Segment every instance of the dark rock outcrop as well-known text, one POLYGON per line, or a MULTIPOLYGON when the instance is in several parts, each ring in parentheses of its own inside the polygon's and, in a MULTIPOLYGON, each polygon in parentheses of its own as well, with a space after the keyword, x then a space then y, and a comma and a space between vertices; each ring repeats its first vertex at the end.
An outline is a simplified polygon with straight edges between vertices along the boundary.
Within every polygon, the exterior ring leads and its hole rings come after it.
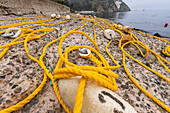
POLYGON ((70 12, 70 8, 64 5, 54 2, 50 0, 0 0, 0 15, 5 14, 23 15, 28 14, 41 14, 39 13, 46 15, 51 15, 53 13, 68 13, 70 12))
POLYGON ((63 0, 64 3, 70 7, 72 11, 88 11, 103 12, 110 12, 125 11, 130 11, 130 8, 121 0, 63 0), (118 1, 119 4, 118 5, 114 2, 118 1))

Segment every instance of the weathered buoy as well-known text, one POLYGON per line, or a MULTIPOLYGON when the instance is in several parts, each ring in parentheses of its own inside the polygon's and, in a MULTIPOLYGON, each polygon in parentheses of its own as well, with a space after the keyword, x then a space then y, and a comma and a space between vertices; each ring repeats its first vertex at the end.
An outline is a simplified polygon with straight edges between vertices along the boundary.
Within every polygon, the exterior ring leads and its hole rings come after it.
MULTIPOLYGON (((103 87, 99 84, 92 81, 88 79, 86 84, 84 96, 83 100, 82 113, 137 113, 135 109, 127 102, 124 100, 122 98, 112 91, 108 89, 103 87)), ((71 111, 73 111, 74 105, 74 103, 76 95, 80 80, 81 77, 73 77, 75 78, 65 79, 60 79, 58 84, 60 93, 63 100, 65 104, 69 107, 71 111)))
POLYGON ((12 32, 8 34, 6 33, 5 33, 0 36, 5 37, 10 37, 14 35, 14 33, 12 32))
POLYGON ((167 27, 168 25, 168 23, 165 23, 164 27, 167 27))
POLYGON ((89 49, 85 48, 80 48, 79 51, 79 55, 84 58, 88 57, 87 58, 88 58, 89 54, 90 56, 91 52, 89 49))
MULTIPOLYGON (((122 42, 121 40, 122 45, 127 42, 129 41, 133 41, 133 38, 129 35, 125 35, 122 40, 122 42)), ((129 47, 131 43, 127 44, 124 46, 125 48, 129 47)))
POLYGON ((71 16, 70 18, 70 15, 66 15, 66 19, 69 20, 70 20, 71 16))
POLYGON ((20 35, 21 31, 21 29, 19 28, 9 28, 8 30, 7 28, 6 34, 10 34, 10 32, 14 31, 18 31, 13 35, 9 37, 13 38, 16 38, 20 35))
POLYGON ((123 28, 123 26, 119 24, 116 26, 119 28, 123 28))
POLYGON ((54 13, 50 15, 52 16, 50 17, 55 18, 56 16, 56 14, 54 13))
POLYGON ((59 18, 61 17, 59 13, 56 17, 57 19, 61 19, 59 18))
POLYGON ((106 29, 104 32, 104 36, 108 39, 110 39, 114 38, 116 34, 114 33, 116 32, 110 29, 106 29))
POLYGON ((123 32, 127 33, 131 32, 131 28, 128 26, 124 26, 122 30, 123 30, 123 32))

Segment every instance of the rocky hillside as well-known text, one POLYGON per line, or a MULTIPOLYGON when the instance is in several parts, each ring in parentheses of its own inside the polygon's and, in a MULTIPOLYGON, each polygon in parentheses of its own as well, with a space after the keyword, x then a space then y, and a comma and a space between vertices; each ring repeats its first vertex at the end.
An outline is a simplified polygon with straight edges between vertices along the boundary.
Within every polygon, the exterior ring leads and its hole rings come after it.
POLYGON ((51 15, 51 13, 68 13, 70 12, 70 8, 64 5, 54 2, 50 0, 0 0, 0 15, 7 14, 21 15, 28 14, 41 14, 39 13, 46 15, 51 15))
POLYGON ((74 10, 79 11, 88 11, 103 12, 110 12, 125 11, 130 11, 130 8, 121 0, 55 0, 53 1, 61 2, 67 5, 74 11, 74 10))

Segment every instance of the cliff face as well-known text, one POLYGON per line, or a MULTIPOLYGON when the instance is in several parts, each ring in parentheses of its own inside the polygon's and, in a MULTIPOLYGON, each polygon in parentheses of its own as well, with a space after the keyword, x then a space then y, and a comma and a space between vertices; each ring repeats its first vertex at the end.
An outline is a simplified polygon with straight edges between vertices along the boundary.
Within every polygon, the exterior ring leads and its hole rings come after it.
POLYGON ((57 3, 50 0, 0 0, 0 14, 12 14, 16 15, 33 14, 39 14, 41 13, 45 15, 51 15, 53 13, 68 13, 70 12, 70 8, 64 5, 60 4, 57 3))
POLYGON ((81 11, 89 11, 104 12, 110 12, 125 11, 130 11, 130 9, 123 1, 119 0, 65 0, 64 1, 72 10, 81 11), (117 1, 118 1, 117 3, 119 4, 116 4, 116 1, 117 1), (119 2, 121 3, 118 3, 119 2))

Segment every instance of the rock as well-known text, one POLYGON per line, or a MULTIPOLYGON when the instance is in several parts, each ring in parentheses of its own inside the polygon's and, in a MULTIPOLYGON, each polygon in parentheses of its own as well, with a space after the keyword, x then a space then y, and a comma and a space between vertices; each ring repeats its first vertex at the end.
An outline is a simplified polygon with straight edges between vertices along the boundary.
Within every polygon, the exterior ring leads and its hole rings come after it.
POLYGON ((149 63, 146 63, 145 65, 152 69, 149 63))
MULTIPOLYGON (((88 80, 86 84, 85 91, 83 99, 82 113, 91 113, 104 112, 109 113, 114 111, 115 110, 120 112, 118 113, 137 113, 133 107, 111 90, 107 89, 96 83, 90 80, 88 80)), ((65 103, 70 109, 72 111, 73 111, 74 103, 80 79, 81 78, 76 77, 76 78, 65 79, 59 80, 59 90, 62 98, 65 103)))
POLYGON ((19 85, 13 85, 11 89, 13 89, 17 87, 19 85))
POLYGON ((15 66, 14 65, 11 60, 7 65, 15 66))
POLYGON ((0 75, 0 80, 2 78, 3 79, 7 76, 5 75, 1 76, 0 75))
POLYGON ((19 71, 19 67, 15 67, 16 71, 19 71))
POLYGON ((155 33, 154 36, 161 37, 162 37, 159 33, 155 33))
POLYGON ((129 50, 131 54, 136 55, 140 52, 136 49, 134 48, 130 48, 127 50, 129 50))
POLYGON ((41 14, 49 16, 51 16, 52 13, 70 13, 70 11, 69 7, 65 6, 66 5, 59 4, 50 0, 26 0, 28 1, 22 0, 1 0, 0 5, 2 8, 1 7, 0 11, 2 10, 4 13, 4 9, 6 13, 7 11, 7 14, 21 15, 30 14, 41 14))
MULTIPOLYGON (((116 4, 115 5, 115 1, 111 0, 63 0, 66 4, 67 5, 72 9, 77 11, 88 11, 103 12, 108 12, 123 11, 130 11, 130 8, 121 0, 122 5, 121 3, 119 10, 116 4)), ((56 0, 52 0, 54 1, 56 0)))
POLYGON ((148 56, 146 57, 145 58, 146 61, 150 63, 154 63, 157 59, 155 56, 154 54, 153 56, 153 54, 149 52, 148 56))
POLYGON ((137 99, 135 100, 140 101, 140 98, 138 97, 135 98, 137 99))
POLYGON ((22 89, 23 88, 19 87, 15 89, 14 92, 15 93, 20 93, 22 89))
POLYGON ((6 104, 9 104, 13 101, 10 100, 6 100, 6 104))
POLYGON ((126 89, 128 89, 128 85, 121 85, 121 88, 123 88, 123 90, 126 89))

